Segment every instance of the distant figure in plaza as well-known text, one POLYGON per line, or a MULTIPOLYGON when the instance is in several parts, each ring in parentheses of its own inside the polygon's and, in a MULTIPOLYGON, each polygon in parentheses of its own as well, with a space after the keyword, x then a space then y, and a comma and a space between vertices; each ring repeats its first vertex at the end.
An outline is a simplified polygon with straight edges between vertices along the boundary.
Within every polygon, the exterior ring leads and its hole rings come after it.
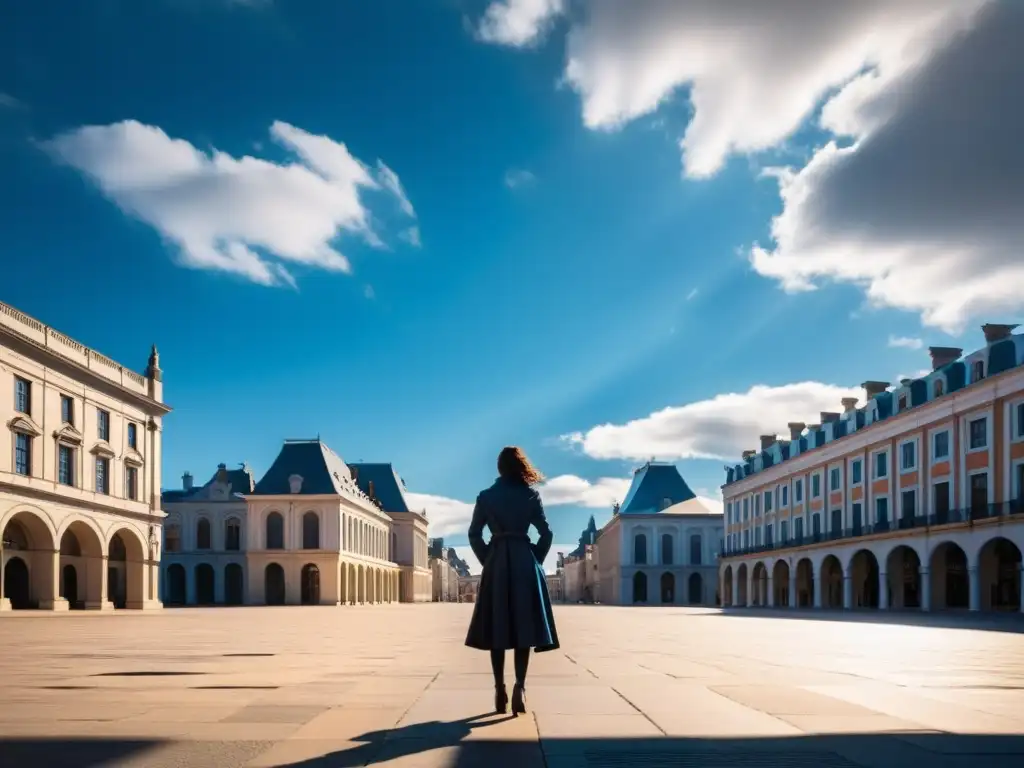
POLYGON ((495 711, 506 714, 509 703, 504 681, 505 650, 514 650, 515 683, 511 703, 513 715, 526 712, 525 686, 531 647, 538 652, 558 649, 559 645, 543 565, 553 540, 539 494, 533 486, 544 479, 519 447, 505 447, 499 454, 497 465, 499 476, 493 485, 478 494, 468 535, 470 545, 483 567, 478 593, 466 641, 466 646, 490 651, 495 684, 495 711), (540 540, 532 545, 528 532, 531 525, 537 529, 540 540), (490 539, 486 544, 482 536, 485 525, 490 531, 490 539))

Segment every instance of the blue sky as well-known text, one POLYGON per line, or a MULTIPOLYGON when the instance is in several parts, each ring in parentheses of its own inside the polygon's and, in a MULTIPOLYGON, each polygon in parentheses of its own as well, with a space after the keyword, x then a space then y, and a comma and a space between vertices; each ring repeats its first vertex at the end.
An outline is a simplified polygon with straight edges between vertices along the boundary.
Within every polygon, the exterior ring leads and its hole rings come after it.
MULTIPOLYGON (((0 214, 5 270, 1 299, 140 371, 152 342, 160 347, 171 414, 165 421, 164 485, 173 487, 186 469, 204 478, 221 461, 267 469, 283 438, 319 435, 346 459, 392 461, 450 542, 464 544, 465 504, 492 479, 497 449, 520 443, 553 481, 547 493, 558 546, 573 543, 592 512, 602 524, 634 467, 651 455, 675 461, 700 494, 716 497, 724 461, 791 420, 811 421, 864 379, 892 380, 928 368, 927 344, 980 345, 979 322, 1014 320, 1024 279, 996 236, 980 236, 958 199, 978 178, 921 178, 929 149, 910 139, 932 105, 927 94, 879 111, 908 77, 923 78, 991 30, 989 2, 939 3, 930 17, 882 5, 813 11, 797 30, 772 3, 748 3, 760 29, 703 3, 655 3, 630 11, 609 2, 388 0, 365 3, 203 0, 61 4, 59 25, 52 4, 0 1, 0 214), (708 43, 706 32, 733 24, 736 37, 760 35, 737 56, 708 43), (892 186, 921 206, 885 203, 892 186), (912 62, 897 54, 911 41, 924 39, 912 62)), ((1016 218, 1008 215, 1001 234, 1015 236, 1016 218)))

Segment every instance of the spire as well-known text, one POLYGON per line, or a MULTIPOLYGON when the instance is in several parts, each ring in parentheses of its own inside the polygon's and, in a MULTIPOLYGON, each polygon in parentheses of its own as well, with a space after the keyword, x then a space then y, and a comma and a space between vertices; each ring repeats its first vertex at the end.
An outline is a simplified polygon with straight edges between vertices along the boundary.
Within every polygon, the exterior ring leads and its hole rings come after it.
POLYGON ((156 345, 153 343, 150 353, 146 370, 146 377, 158 381, 162 380, 162 371, 159 364, 159 353, 156 345))

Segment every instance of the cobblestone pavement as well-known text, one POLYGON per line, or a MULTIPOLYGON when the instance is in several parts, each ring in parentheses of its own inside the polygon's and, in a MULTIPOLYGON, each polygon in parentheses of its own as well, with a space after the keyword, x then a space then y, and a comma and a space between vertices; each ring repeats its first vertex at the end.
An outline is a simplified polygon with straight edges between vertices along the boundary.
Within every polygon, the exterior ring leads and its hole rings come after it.
POLYGON ((150 614, 86 615, 7 615, 0 619, 0 766, 120 766, 220 768, 239 766, 333 766, 617 768, 905 766, 940 768, 983 762, 986 768, 1024 765, 1024 635, 1020 621, 990 622, 981 630, 969 617, 886 618, 885 624, 827 615, 801 619, 792 614, 691 609, 567 606, 555 608, 563 649, 533 657, 527 717, 490 716, 493 691, 487 656, 462 646, 471 605, 414 606, 309 607, 168 610, 150 614))

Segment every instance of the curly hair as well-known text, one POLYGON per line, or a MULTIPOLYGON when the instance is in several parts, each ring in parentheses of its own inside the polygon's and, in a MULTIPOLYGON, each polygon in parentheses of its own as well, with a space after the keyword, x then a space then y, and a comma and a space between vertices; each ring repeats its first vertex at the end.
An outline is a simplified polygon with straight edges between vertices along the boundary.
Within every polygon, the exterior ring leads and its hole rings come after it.
POLYGON ((507 446, 501 450, 497 462, 498 474, 503 478, 517 480, 531 486, 544 480, 544 476, 533 466, 523 450, 516 446, 507 446))

